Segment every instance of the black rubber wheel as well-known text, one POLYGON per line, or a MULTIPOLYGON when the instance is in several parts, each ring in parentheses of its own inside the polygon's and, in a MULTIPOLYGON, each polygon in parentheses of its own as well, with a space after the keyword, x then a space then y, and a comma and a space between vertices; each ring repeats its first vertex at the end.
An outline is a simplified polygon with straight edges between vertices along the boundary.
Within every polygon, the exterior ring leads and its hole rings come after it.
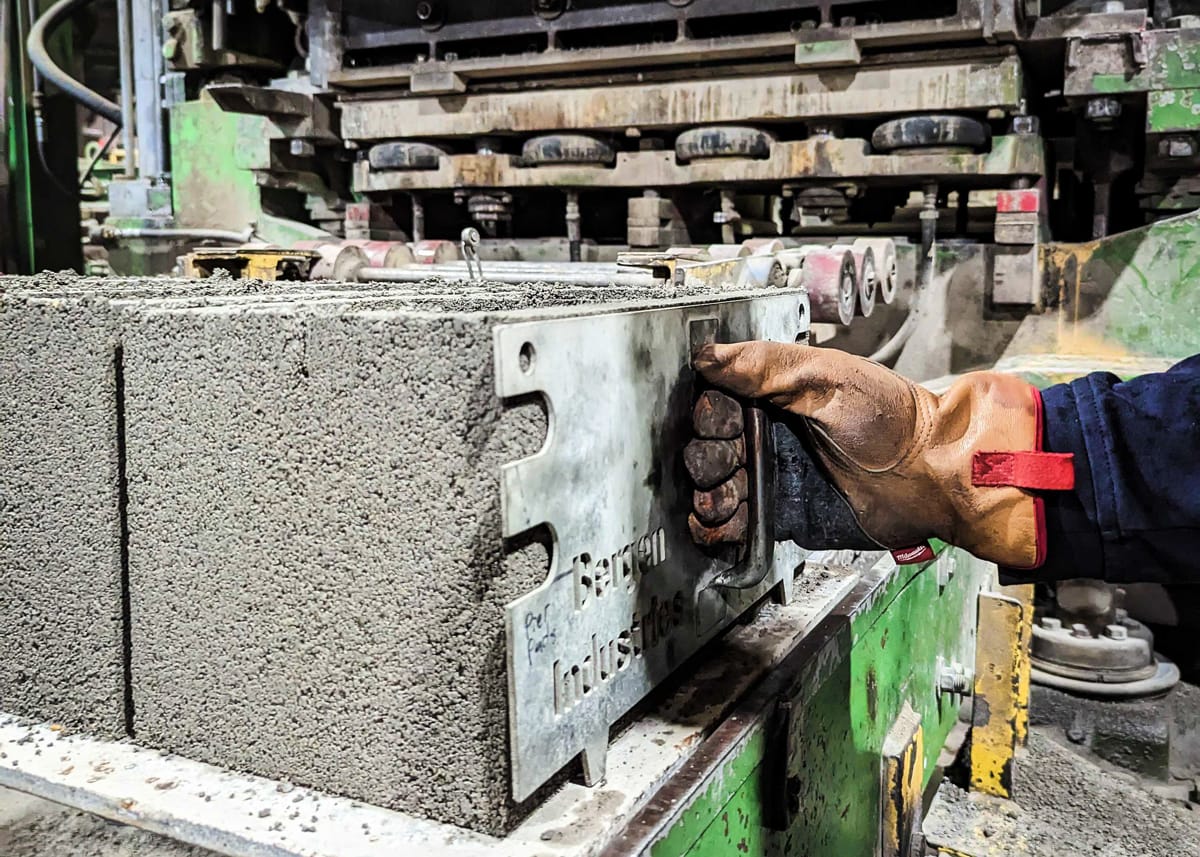
POLYGON ((590 136, 574 134, 554 134, 532 138, 524 143, 522 150, 522 160, 530 166, 549 165, 608 165, 615 161, 615 152, 608 143, 590 136))
POLYGON ((978 150, 985 148, 989 138, 988 129, 982 122, 966 117, 947 115, 928 115, 899 118, 885 122, 876 128, 871 139, 872 147, 880 152, 937 147, 957 147, 978 150))
POLYGON ((440 159, 446 153, 437 147, 429 144, 409 141, 393 141, 376 144, 368 150, 368 161, 373 170, 424 170, 437 169, 440 159))
POLYGON ((740 126, 707 126, 687 130, 676 137, 675 148, 678 161, 685 162, 695 159, 716 158, 742 158, 761 159, 769 157, 773 137, 767 133, 755 128, 740 126))

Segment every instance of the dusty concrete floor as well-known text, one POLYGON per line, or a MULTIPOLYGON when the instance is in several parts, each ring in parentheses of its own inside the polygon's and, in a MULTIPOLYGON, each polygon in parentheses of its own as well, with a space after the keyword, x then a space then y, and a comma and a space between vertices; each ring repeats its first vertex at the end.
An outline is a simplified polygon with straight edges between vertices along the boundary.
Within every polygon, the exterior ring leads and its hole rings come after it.
POLYGON ((948 783, 943 784, 926 820, 925 831, 930 841, 975 857, 998 855, 1129 857, 1194 857, 1200 854, 1200 806, 1161 798, 1145 790, 1134 775, 1098 764, 1057 741, 1049 730, 1032 729, 1027 749, 1017 759, 1013 801, 1004 801, 977 794, 968 794, 948 783))
POLYGON ((172 840, 131 827, 110 822, 90 814, 70 809, 15 791, 0 788, 0 857, 215 857, 213 852, 183 845, 172 840))

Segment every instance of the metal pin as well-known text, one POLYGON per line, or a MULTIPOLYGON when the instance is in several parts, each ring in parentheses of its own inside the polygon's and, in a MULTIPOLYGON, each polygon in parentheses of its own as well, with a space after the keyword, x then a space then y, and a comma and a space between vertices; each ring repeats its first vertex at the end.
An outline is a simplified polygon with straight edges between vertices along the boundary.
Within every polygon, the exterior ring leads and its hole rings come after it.
POLYGON ((464 260, 466 260, 468 276, 471 280, 480 281, 483 277, 481 263, 478 252, 478 247, 480 240, 480 233, 475 227, 466 227, 461 234, 461 248, 464 260))

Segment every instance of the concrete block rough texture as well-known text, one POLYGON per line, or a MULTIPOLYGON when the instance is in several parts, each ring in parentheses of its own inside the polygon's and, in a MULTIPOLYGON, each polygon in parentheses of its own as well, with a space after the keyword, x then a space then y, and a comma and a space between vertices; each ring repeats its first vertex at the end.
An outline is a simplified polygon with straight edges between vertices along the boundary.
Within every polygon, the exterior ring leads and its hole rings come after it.
POLYGON ((149 312, 127 334, 125 352, 134 702, 138 742, 264 776, 286 778, 363 800, 482 830, 502 831, 520 815, 509 798, 502 607, 545 577, 549 557, 539 544, 507 556, 500 531, 498 474, 503 463, 535 453, 545 434, 545 417, 535 404, 506 410, 495 397, 491 360, 493 316, 375 310, 337 314, 297 313, 265 306, 149 312))
POLYGON ((115 379, 112 332, 103 310, 92 302, 31 300, 0 294, 0 581, 0 710, 40 720, 51 720, 105 736, 124 735, 120 533, 115 379))

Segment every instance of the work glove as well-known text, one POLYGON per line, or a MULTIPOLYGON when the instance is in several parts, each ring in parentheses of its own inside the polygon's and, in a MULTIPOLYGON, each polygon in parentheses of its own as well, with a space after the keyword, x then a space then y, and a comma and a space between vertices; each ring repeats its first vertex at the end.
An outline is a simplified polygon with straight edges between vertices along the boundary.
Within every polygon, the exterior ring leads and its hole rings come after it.
MULTIPOLYGON (((1041 399, 1037 389, 1015 377, 991 371, 965 374, 940 396, 871 361, 836 350, 766 342, 703 346, 694 357, 695 368, 713 386, 766 406, 774 422, 776 538, 790 537, 808 549, 881 547, 891 549, 899 562, 915 562, 933 556, 927 540, 937 538, 1006 567, 1029 570, 1043 563, 1046 547, 1042 500, 1034 491, 1074 488, 1072 456, 1041 452, 1041 399)), ((747 491, 745 441, 734 429, 741 402, 714 389, 702 394, 694 415, 697 439, 685 451, 685 464, 696 485, 690 527, 695 541, 709 546, 744 540, 747 491)))

